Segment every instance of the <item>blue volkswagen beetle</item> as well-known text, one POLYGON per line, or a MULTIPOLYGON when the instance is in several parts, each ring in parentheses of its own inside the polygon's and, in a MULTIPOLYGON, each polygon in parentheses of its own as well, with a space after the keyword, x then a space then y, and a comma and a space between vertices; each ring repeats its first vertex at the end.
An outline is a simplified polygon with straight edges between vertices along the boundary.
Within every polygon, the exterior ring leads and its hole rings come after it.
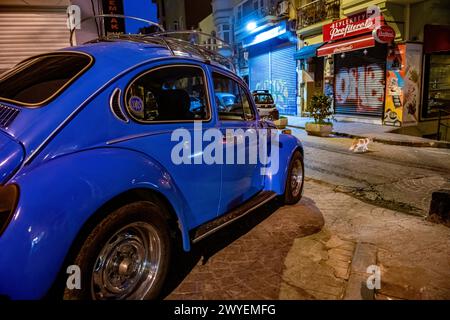
POLYGON ((300 141, 288 134, 278 132, 273 125, 260 119, 247 85, 233 72, 194 46, 159 36, 123 36, 87 44, 29 58, 0 77, 0 295, 12 299, 38 299, 44 297, 62 281, 60 297, 66 299, 149 299, 158 297, 169 268, 172 245, 181 240, 184 250, 190 251, 191 245, 276 197, 290 205, 300 201, 303 189, 303 150, 300 141), (246 157, 251 158, 255 151, 253 147, 265 143, 271 158, 276 150, 278 167, 269 167, 265 161, 234 161, 240 155, 231 151, 238 144, 246 157), (216 96, 236 96, 232 106, 225 109, 218 107, 216 96), (81 276, 72 287, 66 285, 77 270, 81 276), (215 138, 216 142, 211 153, 211 143, 215 138), (276 136, 278 148, 272 143, 276 136))

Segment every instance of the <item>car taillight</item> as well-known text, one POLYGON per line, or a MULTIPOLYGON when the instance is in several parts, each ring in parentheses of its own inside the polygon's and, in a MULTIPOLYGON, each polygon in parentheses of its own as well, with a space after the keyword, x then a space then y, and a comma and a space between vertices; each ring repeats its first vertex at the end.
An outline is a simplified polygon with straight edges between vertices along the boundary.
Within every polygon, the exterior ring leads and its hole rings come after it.
POLYGON ((6 228, 11 218, 17 204, 19 194, 19 190, 18 186, 14 184, 4 186, 0 186, 0 236, 6 228))

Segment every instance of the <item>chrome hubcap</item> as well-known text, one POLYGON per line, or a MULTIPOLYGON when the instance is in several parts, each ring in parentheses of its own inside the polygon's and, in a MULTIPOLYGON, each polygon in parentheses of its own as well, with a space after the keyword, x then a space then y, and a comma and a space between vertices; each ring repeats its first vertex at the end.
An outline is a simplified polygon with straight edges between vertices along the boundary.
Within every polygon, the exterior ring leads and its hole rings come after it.
POLYGON ((295 197, 300 193, 302 187, 303 181, 303 170, 302 166, 301 161, 297 159, 294 163, 292 168, 291 175, 291 184, 292 196, 295 197))
POLYGON ((97 300, 138 299, 143 299, 152 287, 159 271, 161 260, 161 240, 156 230, 152 225, 142 222, 137 222, 128 225, 120 230, 111 237, 101 251, 97 258, 92 275, 91 282, 91 292, 92 298, 97 300))

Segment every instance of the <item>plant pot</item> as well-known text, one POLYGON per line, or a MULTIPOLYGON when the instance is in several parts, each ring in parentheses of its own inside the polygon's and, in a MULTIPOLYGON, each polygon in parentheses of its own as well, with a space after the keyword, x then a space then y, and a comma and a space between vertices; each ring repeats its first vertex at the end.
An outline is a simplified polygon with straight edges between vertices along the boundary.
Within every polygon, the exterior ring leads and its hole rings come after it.
POLYGON ((333 128, 332 124, 322 124, 310 123, 306 123, 305 128, 306 132, 310 135, 324 137, 328 137, 331 133, 333 128))
POLYGON ((274 123, 277 127, 278 129, 282 129, 286 128, 286 127, 288 123, 288 119, 286 118, 281 118, 279 119, 274 121, 274 123))

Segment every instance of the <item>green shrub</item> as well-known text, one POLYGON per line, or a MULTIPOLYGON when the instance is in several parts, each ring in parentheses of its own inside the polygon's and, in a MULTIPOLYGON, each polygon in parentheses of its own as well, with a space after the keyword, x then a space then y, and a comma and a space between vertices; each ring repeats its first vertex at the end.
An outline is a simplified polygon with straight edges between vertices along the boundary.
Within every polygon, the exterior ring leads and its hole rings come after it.
POLYGON ((331 120, 333 115, 333 111, 331 107, 331 97, 326 96, 322 93, 316 94, 311 98, 311 103, 308 105, 307 110, 314 119, 316 124, 331 124, 331 120))

